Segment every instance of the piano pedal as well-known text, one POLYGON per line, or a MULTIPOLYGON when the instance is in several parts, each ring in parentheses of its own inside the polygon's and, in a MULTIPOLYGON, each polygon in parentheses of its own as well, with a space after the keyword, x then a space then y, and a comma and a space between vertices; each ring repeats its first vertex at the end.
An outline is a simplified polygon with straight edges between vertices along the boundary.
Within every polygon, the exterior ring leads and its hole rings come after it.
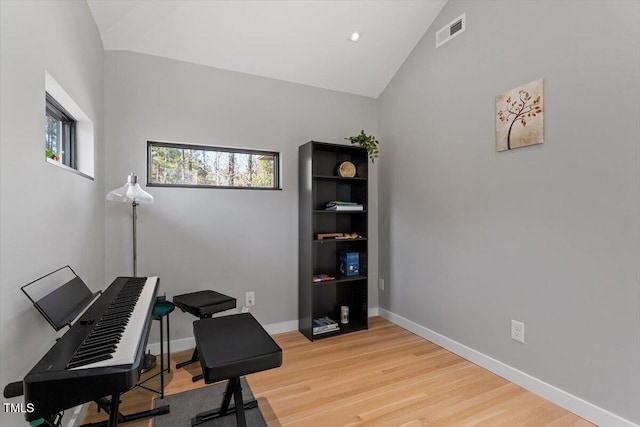
POLYGON ((156 364, 156 356, 151 354, 150 349, 146 355, 145 353, 145 355, 142 362, 142 373, 146 372, 154 368, 156 364))
POLYGON ((4 389, 3 392, 3 396, 6 398, 12 398, 22 396, 24 393, 23 387, 23 383, 24 382, 20 381, 19 382, 15 382, 7 384, 4 389))

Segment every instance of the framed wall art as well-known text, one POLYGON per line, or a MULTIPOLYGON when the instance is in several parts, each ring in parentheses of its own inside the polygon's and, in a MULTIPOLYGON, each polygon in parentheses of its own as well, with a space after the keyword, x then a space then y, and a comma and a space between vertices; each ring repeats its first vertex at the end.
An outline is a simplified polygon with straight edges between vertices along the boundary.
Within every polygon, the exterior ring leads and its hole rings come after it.
POLYGON ((544 128, 543 111, 543 80, 539 79, 496 96, 496 148, 497 152, 544 143, 543 132, 544 128))

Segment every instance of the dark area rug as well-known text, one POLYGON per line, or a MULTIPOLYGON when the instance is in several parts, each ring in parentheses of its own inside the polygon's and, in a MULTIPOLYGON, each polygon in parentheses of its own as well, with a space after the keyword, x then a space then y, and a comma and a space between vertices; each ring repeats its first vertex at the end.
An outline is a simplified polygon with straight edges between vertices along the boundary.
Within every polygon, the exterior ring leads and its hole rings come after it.
MULTIPOLYGON (((167 396, 163 399, 158 398, 154 399, 154 408, 159 406, 170 405, 170 413, 154 417, 152 427, 190 427, 192 418, 200 412, 220 409, 226 385, 226 381, 210 386, 167 396)), ((199 427, 236 427, 236 421, 235 413, 231 412, 223 417, 214 419, 200 424, 199 427)), ((266 427, 267 425, 258 407, 244 410, 248 427, 266 427)), ((245 403, 256 399, 245 379, 241 378, 243 399, 245 403)), ((235 406, 232 398, 231 407, 235 406)))

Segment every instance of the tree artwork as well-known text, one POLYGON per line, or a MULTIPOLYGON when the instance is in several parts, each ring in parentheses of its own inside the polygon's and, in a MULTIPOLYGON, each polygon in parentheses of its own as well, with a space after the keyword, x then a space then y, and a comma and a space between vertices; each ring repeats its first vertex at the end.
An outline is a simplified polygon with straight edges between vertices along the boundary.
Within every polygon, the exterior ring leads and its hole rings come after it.
POLYGON ((503 151, 543 143, 543 79, 535 81, 496 96, 496 151, 503 151))

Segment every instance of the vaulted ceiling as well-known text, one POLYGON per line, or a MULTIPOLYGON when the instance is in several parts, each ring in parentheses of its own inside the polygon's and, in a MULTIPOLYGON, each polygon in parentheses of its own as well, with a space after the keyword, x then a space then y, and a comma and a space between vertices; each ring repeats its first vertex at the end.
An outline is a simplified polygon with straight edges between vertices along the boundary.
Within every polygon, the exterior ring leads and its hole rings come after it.
POLYGON ((106 50, 126 50, 303 84, 375 98, 379 96, 443 7, 447 0, 290 0, 286 1, 266 0, 243 1, 233 0, 87 0, 106 50), (355 30, 362 36, 357 43, 348 40, 355 30))

